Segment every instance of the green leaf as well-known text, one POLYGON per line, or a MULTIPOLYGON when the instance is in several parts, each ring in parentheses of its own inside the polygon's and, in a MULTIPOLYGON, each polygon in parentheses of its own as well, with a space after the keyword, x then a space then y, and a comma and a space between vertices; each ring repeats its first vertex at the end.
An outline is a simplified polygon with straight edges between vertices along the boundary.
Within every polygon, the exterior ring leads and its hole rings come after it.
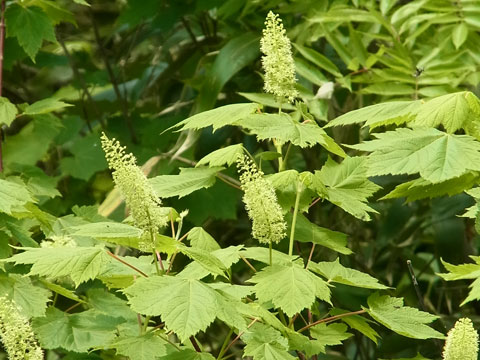
POLYGON ((41 47, 44 40, 56 42, 54 28, 50 19, 41 8, 34 6, 28 7, 28 8, 15 3, 10 5, 5 13, 7 34, 8 37, 16 37, 20 45, 33 61, 35 63, 35 57, 38 51, 41 47))
POLYGON ((189 247, 183 245, 180 242, 177 246, 178 250, 182 253, 195 261, 211 274, 216 275, 225 276, 225 272, 227 269, 223 263, 214 255, 208 251, 197 248, 189 247))
POLYGON ((308 308, 314 303, 316 295, 321 299, 330 302, 330 291, 323 281, 301 266, 294 263, 285 265, 277 265, 267 266, 257 273, 248 281, 255 284, 255 292, 260 302, 267 302, 271 301, 277 308, 281 308, 287 316, 292 316, 306 308, 308 308), (319 293, 317 290, 317 286, 324 286, 319 293))
POLYGON ((341 345, 343 340, 345 340, 352 336, 352 334, 347 332, 347 325, 339 323, 335 323, 328 325, 324 323, 320 324, 316 325, 310 329, 310 335, 318 342, 325 347, 328 346, 341 345))
POLYGON ((468 35, 468 26, 465 22, 461 22, 461 23, 455 26, 452 32, 452 41, 454 45, 457 50, 462 46, 467 39, 468 35))
POLYGON ((8 99, 4 97, 0 97, 0 124, 2 123, 8 126, 10 126, 14 119, 15 119, 18 112, 16 106, 11 103, 8 99))
POLYGON ((26 107, 22 115, 37 115, 44 114, 52 112, 57 111, 66 107, 74 106, 66 103, 54 98, 47 98, 36 102, 26 107))
POLYGON ((180 127, 179 131, 191 129, 196 130, 212 126, 214 131, 224 126, 233 124, 237 121, 259 110, 261 106, 254 103, 240 103, 236 104, 232 104, 223 106, 194 115, 180 122, 167 130, 180 127))
POLYGON ((189 240, 192 247, 197 248, 208 251, 214 251, 220 249, 220 247, 213 237, 201 227, 194 227, 188 232, 187 239, 189 240))
POLYGON ((182 349, 182 350, 170 353, 170 354, 163 356, 157 360, 215 360, 215 359, 211 354, 203 352, 196 352, 195 350, 189 349, 182 349))
POLYGON ((442 263, 446 269, 447 269, 448 273, 436 273, 446 281, 451 281, 469 279, 474 279, 476 280, 469 285, 470 290, 468 295, 466 299, 462 302, 461 306, 473 300, 480 300, 480 257, 476 256, 470 256, 475 262, 475 264, 471 263, 456 265, 450 264, 442 259, 442 263))
POLYGON ((149 179, 150 182, 159 197, 165 198, 177 196, 182 197, 187 195, 197 190, 210 187, 215 183, 215 177, 218 172, 224 169, 223 167, 214 167, 208 168, 201 167, 197 168, 180 168, 180 174, 176 175, 162 175, 149 179))
POLYGON ((206 75, 206 79, 203 84, 196 101, 195 108, 195 112, 199 112, 213 107, 222 88, 231 78, 243 68, 254 61, 259 56, 260 50, 258 45, 260 39, 258 33, 246 32, 228 41, 222 48, 216 57, 214 62, 210 70, 206 75))
POLYGON ((29 202, 34 202, 34 201, 26 187, 11 181, 0 179, 0 211, 11 215, 13 211, 17 210, 24 205, 29 202))
POLYGON ((372 15, 370 11, 362 10, 351 7, 333 7, 327 12, 318 12, 308 20, 314 22, 323 23, 334 22, 338 22, 342 23, 351 21, 356 22, 371 22, 375 23, 377 22, 376 18, 372 15))
POLYGON ((328 123, 325 127, 341 126, 366 122, 364 126, 370 126, 370 129, 380 126, 392 124, 398 125, 413 120, 415 117, 421 104, 421 101, 397 101, 395 102, 387 102, 373 105, 349 112, 336 118, 328 123))
POLYGON ((149 332, 145 334, 136 336, 129 336, 119 337, 113 342, 108 345, 108 348, 116 348, 116 355, 122 355, 127 357, 131 360, 157 360, 159 356, 163 356, 166 355, 166 341, 157 336, 155 332, 149 332))
MULTIPOLYGON (((334 251, 347 255, 353 252, 346 246, 347 242, 347 235, 340 232, 333 231, 319 226, 311 222, 302 214, 298 214, 295 229, 295 240, 302 242, 309 242, 326 247, 334 251)), ((286 219, 289 229, 287 229, 287 233, 291 230, 292 214, 287 214, 286 219)))
POLYGON ((166 276, 146 278, 140 278, 131 286, 125 289, 130 304, 133 310, 144 315, 157 316, 161 316, 168 330, 174 331, 179 337, 182 342, 201 331, 205 331, 208 326, 214 321, 218 311, 218 307, 216 299, 216 292, 205 284, 197 280, 166 276))
POLYGON ((327 57, 316 51, 302 46, 294 43, 293 45, 305 58, 313 63, 319 67, 325 70, 330 73, 336 77, 343 77, 336 65, 330 61, 327 57))
POLYGON ((41 283, 47 288, 55 293, 60 295, 77 302, 84 303, 85 301, 78 297, 73 291, 66 288, 62 286, 45 280, 41 280, 41 283))
POLYGON ((448 133, 454 133, 460 129, 465 129, 468 133, 472 131, 474 135, 480 125, 480 103, 477 97, 472 93, 467 91, 440 96, 430 100, 421 106, 416 119, 409 124, 411 126, 434 127, 442 125, 448 133))
POLYGON ((246 344, 244 351, 244 355, 248 356, 252 356, 254 360, 292 360, 297 359, 288 353, 288 341, 282 336, 280 332, 272 328, 256 322, 251 328, 250 331, 242 335, 241 338, 246 344))
POLYGON ((435 198, 447 195, 450 196, 460 193, 471 188, 478 183, 480 179, 478 174, 469 172, 459 177, 451 179, 446 181, 434 184, 421 178, 415 179, 401 184, 397 186, 389 193, 381 198, 380 200, 391 199, 405 197, 407 202, 413 201, 426 198, 435 198))
MULTIPOLYGON (((342 321, 352 328, 358 331, 369 338, 376 344, 380 335, 368 324, 372 321, 365 318, 359 315, 350 315, 342 318, 342 321)), ((333 316, 349 313, 349 311, 337 308, 333 308, 329 313, 333 316)))
POLYGON ((74 226, 66 230, 71 231, 71 235, 80 236, 86 236, 108 242, 125 246, 133 247, 138 249, 139 247, 138 243, 143 231, 127 224, 112 222, 97 222, 74 226))
POLYGON ((38 275, 48 277, 53 277, 70 276, 77 286, 82 283, 94 278, 101 273, 111 258, 107 254, 103 248, 99 247, 71 247, 67 248, 23 248, 24 252, 17 254, 6 260, 18 264, 32 264, 29 275, 38 275))
POLYGON ((327 200, 340 207, 347 212, 362 220, 369 221, 370 217, 369 212, 377 213, 377 211, 367 205, 367 199, 380 189, 381 187, 368 180, 366 162, 364 158, 358 157, 348 157, 339 164, 330 158, 327 161, 320 171, 315 171, 315 176, 326 186, 327 200))
POLYGON ((250 115, 236 122, 236 125, 249 129, 252 133, 256 135, 258 140, 273 139, 278 139, 284 143, 288 142, 301 147, 310 147, 314 145, 319 144, 334 154, 344 157, 346 156, 343 150, 327 135, 325 131, 313 122, 307 122, 301 123, 292 119, 289 115, 284 113, 278 114, 265 114, 256 114, 250 115))
POLYGON ((279 103, 273 94, 263 93, 250 93, 238 92, 239 95, 253 102, 266 106, 274 108, 280 108, 280 107, 284 110, 296 110, 295 106, 288 103, 283 102, 279 103))
POLYGON ((69 351, 82 352, 86 352, 90 349, 96 347, 102 347, 114 339, 117 326, 123 322, 123 319, 104 315, 92 310, 74 314, 67 314, 51 306, 47 311, 46 317, 35 318, 32 325, 35 333, 42 347, 46 349, 53 349, 62 348, 69 351))
POLYGON ((421 177, 433 183, 439 183, 462 175, 471 170, 480 170, 480 143, 469 136, 448 134, 432 128, 412 130, 404 128, 400 128, 393 131, 376 134, 377 139, 350 146, 357 150, 373 152, 368 156, 367 168, 367 175, 372 176, 392 174, 392 175, 420 173, 421 177))
MULTIPOLYGON (((129 286, 134 282, 134 278, 140 275, 137 271, 117 261, 107 263, 104 270, 96 277, 103 282, 110 288, 125 288, 129 286)), ((148 275, 156 274, 156 270, 153 262, 153 258, 150 254, 149 256, 131 257, 133 256, 119 256, 119 258, 148 275)))
POLYGON ((31 317, 44 316, 51 293, 46 289, 33 285, 30 278, 15 274, 0 274, 0 297, 6 297, 15 302, 22 309, 22 313, 29 318, 31 317))
POLYGON ((197 163, 196 167, 203 165, 207 165, 210 167, 222 166, 226 164, 229 166, 236 162, 239 156, 242 155, 244 151, 243 144, 237 144, 231 145, 214 151, 204 157, 197 163))
POLYGON ((368 298, 368 304, 369 308, 365 308, 369 315, 373 317, 377 321, 386 327, 401 335, 412 338, 421 339, 428 339, 433 338, 444 339, 444 335, 426 325, 439 318, 438 317, 411 307, 403 306, 403 299, 386 296, 380 296, 377 292, 368 298))
POLYGON ((68 149, 72 156, 65 157, 60 160, 60 168, 65 175, 70 175, 78 179, 87 181, 97 172, 107 168, 107 163, 97 134, 88 134, 90 135, 75 138, 68 149))
POLYGON ((388 287, 381 284, 373 277, 367 274, 354 269, 347 268, 340 264, 338 257, 334 262, 321 262, 317 263, 313 262, 309 262, 309 268, 313 271, 325 277, 330 282, 334 282, 356 287, 372 289, 388 289, 388 287))

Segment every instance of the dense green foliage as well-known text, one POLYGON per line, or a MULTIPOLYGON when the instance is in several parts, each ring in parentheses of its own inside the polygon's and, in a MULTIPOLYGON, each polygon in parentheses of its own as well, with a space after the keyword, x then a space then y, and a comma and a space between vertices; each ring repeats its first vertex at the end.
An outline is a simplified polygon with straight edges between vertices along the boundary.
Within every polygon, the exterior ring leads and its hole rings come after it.
POLYGON ((145 360, 272 359, 441 359, 444 336, 459 318, 468 317, 479 327, 480 273, 479 240, 480 224, 480 101, 476 94, 479 82, 480 5, 477 0, 382 0, 292 1, 218 0, 146 1, 18 0, 5 2, 5 26, 0 105, 2 173, 0 179, 0 334, 9 355, 14 322, 20 324, 15 339, 24 337, 34 350, 26 358, 39 358, 32 330, 47 359, 138 359, 145 360), (274 42, 260 41, 268 11, 279 13, 293 48, 280 51, 283 62, 263 59, 263 67, 276 66, 277 72, 264 74, 261 54, 289 41, 279 35, 274 42), (295 64, 297 83, 292 85, 289 66, 295 64), (276 87, 263 83, 287 80, 276 87), (127 148, 122 151, 114 138, 127 148))

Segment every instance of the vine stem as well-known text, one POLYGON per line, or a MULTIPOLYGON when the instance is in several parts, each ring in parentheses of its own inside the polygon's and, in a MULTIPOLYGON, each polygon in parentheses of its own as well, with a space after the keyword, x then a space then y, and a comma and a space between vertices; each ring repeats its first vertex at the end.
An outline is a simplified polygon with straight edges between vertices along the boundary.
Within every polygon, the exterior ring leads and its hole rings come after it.
POLYGON ((357 315, 361 314, 366 313, 366 310, 362 309, 354 312, 344 313, 346 314, 341 314, 326 318, 318 320, 312 323, 305 326, 297 331, 298 332, 300 333, 312 327, 321 323, 329 322, 334 321, 338 319, 343 317, 357 315))
MULTIPOLYGON (((3 80, 3 65, 4 49, 5 27, 5 17, 4 17, 6 5, 6 0, 1 0, 0 9, 0 96, 2 96, 3 80)), ((2 138, 1 134, 2 130, 0 128, 0 172, 3 172, 2 146, 1 142, 2 138)))
POLYGON ((293 256, 293 247, 294 241, 295 229, 297 217, 299 206, 300 197, 302 190, 303 184, 302 182, 298 182, 297 187, 297 192, 296 196, 294 209, 291 227, 290 237, 289 248, 289 256, 293 256))

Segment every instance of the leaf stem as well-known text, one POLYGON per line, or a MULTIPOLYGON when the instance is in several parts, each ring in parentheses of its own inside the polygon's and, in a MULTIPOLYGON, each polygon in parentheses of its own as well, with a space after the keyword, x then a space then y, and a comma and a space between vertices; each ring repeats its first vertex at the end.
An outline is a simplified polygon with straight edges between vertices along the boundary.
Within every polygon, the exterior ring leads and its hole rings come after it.
POLYGON ((199 346, 194 336, 193 335, 189 337, 191 338, 189 338, 196 352, 197 352, 201 353, 202 351, 199 346))
MULTIPOLYGON (((225 354, 231 347, 232 346, 236 343, 245 332, 246 331, 241 331, 229 344, 225 349, 224 352, 225 354)), ((254 318, 251 322, 247 327, 248 330, 254 323, 258 321, 258 318, 254 318)))
POLYGON ((300 333, 312 327, 321 323, 329 322, 334 321, 338 319, 343 317, 357 315, 361 314, 366 313, 366 309, 364 309, 356 311, 342 314, 341 314, 326 318, 318 320, 312 323, 305 326, 297 331, 298 332, 300 333))
POLYGON ((231 327, 224 341, 217 357, 217 360, 220 360, 224 354, 230 338, 233 333, 233 329, 231 327))
POLYGON ((303 183, 299 181, 297 185, 297 192, 296 196, 294 209, 291 227, 290 237, 289 248, 289 256, 293 256, 293 246, 294 242, 295 228, 297 217, 299 206, 300 196, 302 192, 303 184, 303 183))
POLYGON ((148 275, 144 273, 144 272, 132 265, 123 260, 114 254, 109 251, 107 251, 108 256, 109 255, 118 261, 136 271, 140 274, 145 277, 148 277, 148 275))

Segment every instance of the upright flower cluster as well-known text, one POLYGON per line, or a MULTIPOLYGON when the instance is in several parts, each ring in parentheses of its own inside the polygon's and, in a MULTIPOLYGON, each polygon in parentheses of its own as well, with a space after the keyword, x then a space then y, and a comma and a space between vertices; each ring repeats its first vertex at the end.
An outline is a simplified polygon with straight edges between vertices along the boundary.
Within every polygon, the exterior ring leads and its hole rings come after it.
POLYGON ((472 321, 468 318, 462 318, 457 321, 452 329, 448 333, 443 353, 443 360, 477 360, 478 356, 478 334, 472 325, 472 321))
POLYGON ((264 89, 267 93, 271 93, 281 99, 286 98, 289 102, 293 102, 298 93, 295 87, 296 80, 295 75, 295 67, 291 50, 291 44, 289 39, 286 35, 286 31, 283 26, 282 21, 277 15, 270 11, 267 16, 265 23, 266 27, 263 31, 263 36, 260 42, 262 54, 266 55, 262 57, 262 64, 265 72, 264 89))
POLYGON ((241 187, 244 192, 243 200, 250 219, 252 220, 252 236, 262 243, 268 243, 270 242, 277 243, 285 237, 286 224, 274 190, 272 186, 263 176, 263 172, 259 170, 254 163, 248 157, 243 155, 238 157, 237 164, 240 174, 241 187))
POLYGON ((111 140, 103 133, 101 139, 103 149, 109 166, 113 171, 113 178, 116 185, 122 194, 136 226, 144 231, 143 242, 143 248, 150 251, 155 245, 151 240, 151 235, 156 233, 159 228, 166 226, 168 221, 168 217, 161 207, 161 202, 144 174, 136 164, 136 160, 132 153, 125 154, 125 147, 121 146, 119 142, 114 139, 111 140))
POLYGON ((23 316, 18 308, 13 301, 11 301, 5 297, 0 297, 0 336, 1 340, 10 360, 43 360, 43 352, 38 344, 27 318, 23 316))

